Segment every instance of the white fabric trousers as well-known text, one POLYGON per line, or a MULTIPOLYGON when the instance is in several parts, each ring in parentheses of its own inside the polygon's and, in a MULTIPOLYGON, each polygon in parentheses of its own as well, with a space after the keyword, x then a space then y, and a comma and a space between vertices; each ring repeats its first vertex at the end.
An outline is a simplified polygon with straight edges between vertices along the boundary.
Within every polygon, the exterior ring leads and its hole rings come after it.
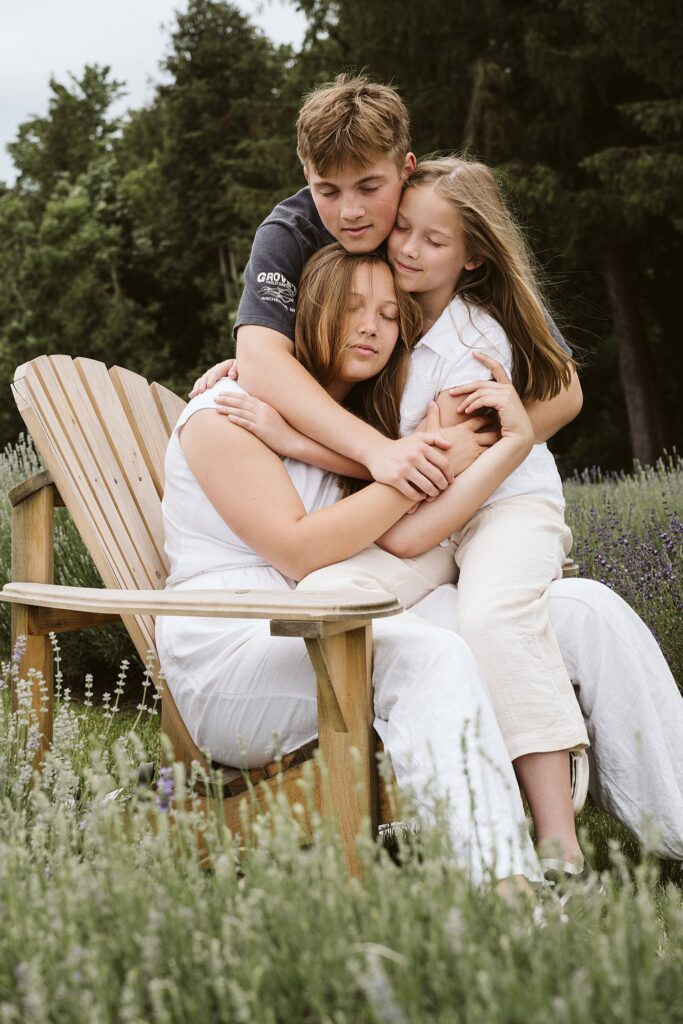
MULTIPOLYGON (((569 579, 552 582, 548 591, 550 621, 582 712, 590 744, 591 775, 590 792, 596 803, 632 830, 651 853, 683 862, 683 699, 653 635, 632 609, 612 591, 593 580, 569 579)), ((454 572, 452 555, 444 545, 393 568, 394 557, 373 546, 360 555, 312 574, 298 586, 318 589, 350 580, 359 586, 376 587, 394 571, 392 590, 407 607, 426 594, 430 577, 437 587, 454 572)), ((429 620, 447 629, 459 630, 458 610, 450 600, 438 608, 432 604, 429 620)))
MULTIPOLYGON (((490 876, 501 878, 520 873, 537 880, 541 873, 528 833, 517 784, 484 682, 470 651, 456 634, 430 624, 413 612, 374 621, 373 680, 376 720, 400 788, 409 792, 422 819, 430 819, 436 806, 445 806, 455 855, 476 884, 490 876)), ((266 621, 164 618, 157 618, 157 640, 162 670, 194 741, 222 763, 256 767, 311 740, 316 734, 316 680, 302 639, 271 637, 266 621)), ((425 614, 450 604, 450 611, 440 617, 453 619, 456 596, 454 586, 440 588, 418 608, 425 614)), ((222 587, 241 585, 231 573, 212 573, 181 586, 222 587)))

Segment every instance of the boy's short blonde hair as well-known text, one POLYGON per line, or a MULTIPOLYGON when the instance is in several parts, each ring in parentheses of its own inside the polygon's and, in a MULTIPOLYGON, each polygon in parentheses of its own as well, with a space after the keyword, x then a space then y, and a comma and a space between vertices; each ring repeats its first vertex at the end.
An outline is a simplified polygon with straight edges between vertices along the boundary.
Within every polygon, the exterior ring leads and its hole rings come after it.
POLYGON ((410 125, 408 112, 396 90, 389 86, 373 83, 361 76, 340 75, 331 83, 320 86, 307 96, 300 110, 297 122, 297 151, 302 164, 324 176, 332 170, 350 166, 360 168, 367 167, 383 157, 392 159, 400 172, 410 147, 410 125))

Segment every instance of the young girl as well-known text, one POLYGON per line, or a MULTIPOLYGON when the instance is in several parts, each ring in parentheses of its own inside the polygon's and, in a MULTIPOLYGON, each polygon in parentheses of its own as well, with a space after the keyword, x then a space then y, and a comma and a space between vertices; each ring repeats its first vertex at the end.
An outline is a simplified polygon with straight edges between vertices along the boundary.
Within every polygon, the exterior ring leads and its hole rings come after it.
MULTIPOLYGON (((425 403, 436 397, 445 423, 488 407, 495 384, 483 380, 478 353, 492 354, 505 366, 522 401, 549 399, 570 383, 570 360, 551 335, 523 240, 500 195, 491 171, 481 164, 453 157, 422 162, 410 179, 387 247, 398 284, 420 298, 426 330, 413 352, 409 379, 401 406, 401 431, 412 432, 424 414, 425 403)), ((562 576, 562 565, 571 545, 571 534, 564 521, 562 487, 555 463, 545 444, 540 444, 484 504, 466 526, 450 536, 459 572, 459 630, 474 652, 486 678, 517 775, 529 801, 542 851, 559 859, 570 873, 583 862, 574 827, 567 753, 587 746, 585 726, 548 619, 547 590, 551 581, 562 576)), ((427 505, 392 528, 378 543, 395 554, 412 555, 433 538, 439 511, 427 505)))
MULTIPOLYGON (((574 873, 582 868, 582 857, 575 831, 569 755, 588 746, 584 722, 548 619, 547 590, 550 581, 561 576, 563 561, 571 545, 571 534, 564 522, 562 488, 553 458, 544 444, 538 445, 464 527, 449 491, 397 523, 378 542, 383 549, 403 558, 419 555, 449 536, 459 570, 459 630, 473 650, 483 670, 516 773, 529 802, 541 851, 548 855, 548 866, 574 873)), ((430 401, 437 399, 443 424, 491 407, 504 384, 482 380, 482 360, 491 355, 505 366, 523 400, 548 399, 569 383, 571 362, 550 333, 523 241, 486 166, 455 157, 421 163, 409 180, 387 252, 398 283, 421 301, 425 332, 412 352, 410 369, 401 405, 401 434, 412 433, 425 416, 430 401)), ((344 571, 359 579, 364 573, 409 604, 390 563, 373 547, 339 568, 316 573, 305 584, 312 589, 333 585, 344 571)), ((264 406, 254 401, 249 412, 238 401, 232 410, 236 421, 266 436, 264 406)), ((585 755, 572 758, 574 770, 584 769, 574 788, 585 791, 585 755)), ((282 420, 277 430, 269 429, 268 442, 283 450, 282 420)), ((316 458, 315 453, 297 448, 301 458, 316 458)))

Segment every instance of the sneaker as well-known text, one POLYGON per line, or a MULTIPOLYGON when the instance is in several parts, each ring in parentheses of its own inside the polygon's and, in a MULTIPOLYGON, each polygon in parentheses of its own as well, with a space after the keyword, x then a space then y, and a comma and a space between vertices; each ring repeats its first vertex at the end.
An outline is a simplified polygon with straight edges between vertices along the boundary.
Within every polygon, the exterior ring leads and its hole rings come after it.
POLYGON ((605 896, 605 889, 599 875, 590 864, 587 859, 583 858, 581 863, 569 862, 554 858, 541 858, 541 868, 547 885, 564 906, 574 896, 585 897, 596 895, 605 896))
POLYGON ((579 813, 585 804, 588 792, 589 774, 589 766, 588 757, 585 749, 570 751, 570 776, 573 808, 575 816, 579 813))

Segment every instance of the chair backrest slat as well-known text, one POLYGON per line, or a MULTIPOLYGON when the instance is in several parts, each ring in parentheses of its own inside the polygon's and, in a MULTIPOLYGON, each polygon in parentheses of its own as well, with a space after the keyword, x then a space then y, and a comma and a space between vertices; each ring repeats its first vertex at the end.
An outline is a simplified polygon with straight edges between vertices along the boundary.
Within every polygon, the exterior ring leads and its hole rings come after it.
POLYGON ((166 429, 167 435, 169 439, 177 421, 186 405, 186 402, 170 390, 156 383, 150 384, 150 391, 155 401, 159 413, 166 429))
POLYGON ((113 367, 109 372, 114 386, 160 498, 163 496, 164 482, 164 459, 169 436, 147 382, 145 378, 121 367, 113 367))
POLYGON ((101 519, 103 531, 111 536, 113 548, 117 550, 117 570, 123 586, 152 587, 163 585, 167 569, 152 542, 146 525, 137 511, 136 504, 108 438, 94 409, 72 360, 64 356, 54 356, 39 370, 46 384, 45 395, 54 413, 68 429, 66 436, 67 448, 79 462, 89 487, 88 500, 95 499, 96 507, 91 508, 91 514, 101 519))
MULTIPOLYGON (((160 490, 163 483, 163 457, 169 431, 145 379, 122 371, 110 376, 103 364, 83 358, 73 362, 68 356, 43 356, 16 370, 14 389, 17 405, 106 586, 130 589, 162 587, 168 572, 163 548, 160 490), (142 427, 133 418, 141 409, 142 427), (141 381, 147 390, 147 402, 142 396, 141 381)), ((154 623, 150 615, 123 619, 142 658, 154 645, 154 623)), ((167 420, 173 415, 173 403, 166 397, 167 420)), ((185 405, 177 398, 176 407, 185 405)))
POLYGON ((127 483, 129 492, 138 509, 141 520, 147 530, 160 562, 164 568, 164 577, 168 570, 163 543, 163 522, 159 497, 150 473, 109 374, 104 364, 93 359, 77 358, 73 363, 86 390, 112 452, 118 463, 127 483))

